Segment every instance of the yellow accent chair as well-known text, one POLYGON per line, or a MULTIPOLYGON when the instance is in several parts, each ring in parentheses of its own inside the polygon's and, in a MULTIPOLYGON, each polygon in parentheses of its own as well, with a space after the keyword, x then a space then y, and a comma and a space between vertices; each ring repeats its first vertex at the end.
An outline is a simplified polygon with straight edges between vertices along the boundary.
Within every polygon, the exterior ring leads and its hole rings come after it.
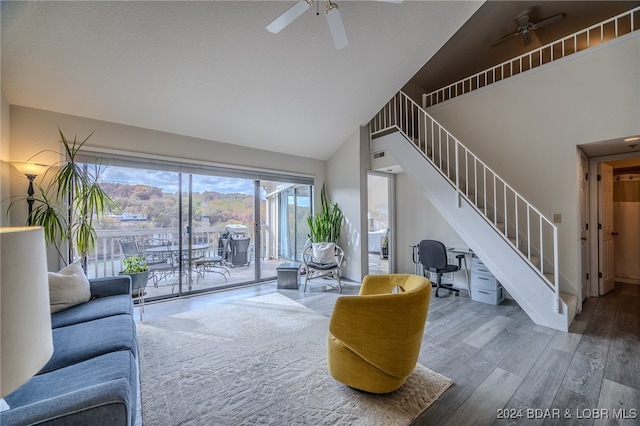
POLYGON ((333 378, 350 387, 371 393, 380 394, 393 392, 401 387, 415 367, 418 359, 431 296, 431 282, 423 276, 404 274, 389 274, 387 275, 367 275, 363 279, 359 295, 339 297, 336 301, 329 325, 327 362, 329 371, 333 378))

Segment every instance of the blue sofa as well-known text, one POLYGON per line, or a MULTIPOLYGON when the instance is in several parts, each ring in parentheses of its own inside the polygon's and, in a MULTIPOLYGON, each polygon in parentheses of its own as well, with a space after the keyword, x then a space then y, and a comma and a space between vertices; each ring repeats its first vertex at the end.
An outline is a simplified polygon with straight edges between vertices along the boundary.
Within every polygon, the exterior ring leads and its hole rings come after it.
POLYGON ((139 378, 136 327, 133 315, 133 303, 130 295, 131 283, 129 275, 90 280, 91 300, 51 315, 54 352, 51 358, 39 373, 11 394, 4 398, 11 408, 0 413, 0 426, 16 425, 132 425, 136 424, 139 378))

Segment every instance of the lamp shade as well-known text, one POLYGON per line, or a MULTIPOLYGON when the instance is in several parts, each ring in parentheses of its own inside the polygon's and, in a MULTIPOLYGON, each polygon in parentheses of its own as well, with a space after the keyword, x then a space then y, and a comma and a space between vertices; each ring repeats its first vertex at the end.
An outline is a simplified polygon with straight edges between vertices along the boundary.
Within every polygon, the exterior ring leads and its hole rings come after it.
POLYGON ((14 227, 0 229, 0 398, 8 395, 32 377, 47 363, 53 352, 45 240, 43 227, 14 227))
POLYGON ((40 175, 46 171, 48 167, 47 165, 31 162, 12 161, 11 164, 20 172, 26 175, 33 175, 37 176, 40 175))

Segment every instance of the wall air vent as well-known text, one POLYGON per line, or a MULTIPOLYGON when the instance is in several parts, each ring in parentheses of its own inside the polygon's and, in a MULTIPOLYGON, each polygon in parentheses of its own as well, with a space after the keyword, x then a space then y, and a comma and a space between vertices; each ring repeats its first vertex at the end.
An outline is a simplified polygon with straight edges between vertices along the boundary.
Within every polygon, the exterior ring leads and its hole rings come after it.
POLYGON ((373 157, 374 159, 376 158, 380 158, 385 157, 385 153, 386 152, 383 151, 379 152, 373 153, 373 157))

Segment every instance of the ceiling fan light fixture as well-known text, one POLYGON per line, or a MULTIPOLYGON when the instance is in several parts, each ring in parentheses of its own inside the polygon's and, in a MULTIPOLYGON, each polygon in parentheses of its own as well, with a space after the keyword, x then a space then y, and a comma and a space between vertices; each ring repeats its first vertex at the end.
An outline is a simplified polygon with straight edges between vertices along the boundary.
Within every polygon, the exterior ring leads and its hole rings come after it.
POLYGON ((348 40, 342 19, 337 5, 329 0, 325 11, 328 25, 334 42, 335 48, 339 50, 345 48, 348 44, 348 40))
MULTIPOLYGON (((336 49, 344 49, 348 44, 348 40, 345 28, 337 5, 330 0, 327 0, 327 5, 325 12, 327 21, 334 43, 336 49)), ((314 0, 298 0, 295 4, 288 9, 265 27, 270 33, 278 33, 302 15, 307 10, 312 6, 314 0)), ((391 3, 402 3, 403 0, 376 0, 391 3)), ((317 13, 319 16, 319 9, 317 13)))

